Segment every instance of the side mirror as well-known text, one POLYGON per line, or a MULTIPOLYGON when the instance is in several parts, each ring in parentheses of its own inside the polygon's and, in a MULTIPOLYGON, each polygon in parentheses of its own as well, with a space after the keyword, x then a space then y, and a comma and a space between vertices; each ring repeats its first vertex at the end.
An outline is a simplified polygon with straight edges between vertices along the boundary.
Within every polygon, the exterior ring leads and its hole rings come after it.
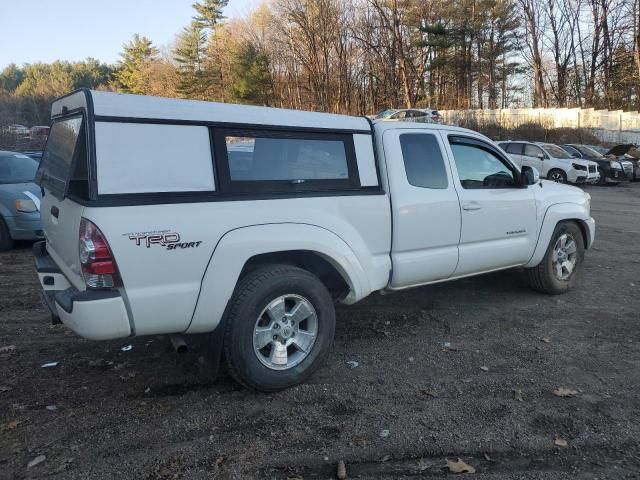
POLYGON ((522 183, 527 186, 536 184, 540 181, 539 171, 535 167, 527 166, 523 166, 521 170, 521 175, 522 183))
POLYGON ((571 156, 573 157, 571 158, 581 158, 581 156, 579 154, 575 153, 574 152, 571 156))
POLYGON ((539 160, 543 160, 545 159, 545 155, 541 153, 537 155, 537 158, 541 159, 539 160))

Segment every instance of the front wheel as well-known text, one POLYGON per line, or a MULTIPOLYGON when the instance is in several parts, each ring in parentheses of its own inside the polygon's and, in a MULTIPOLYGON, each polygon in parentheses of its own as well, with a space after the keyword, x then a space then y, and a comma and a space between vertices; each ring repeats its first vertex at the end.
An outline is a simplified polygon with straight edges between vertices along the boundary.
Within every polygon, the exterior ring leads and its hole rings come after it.
POLYGON ((553 169, 555 170, 551 170, 548 174, 548 179, 552 181, 557 183, 566 184, 567 182, 567 178, 566 173, 561 170, 557 169, 553 169))
POLYGON ((249 273, 242 278, 233 296, 226 321, 224 344, 224 354, 227 367, 236 381, 244 386, 260 391, 277 391, 301 383, 313 373, 326 357, 333 340, 335 329, 335 312, 332 298, 326 288, 316 276, 303 269, 286 265, 267 265, 249 273))
POLYGON ((584 258, 584 239, 580 229, 574 222, 565 222, 557 224, 543 260, 535 267, 526 270, 529 283, 532 288, 540 292, 550 294, 558 294, 565 293, 574 285, 584 258))

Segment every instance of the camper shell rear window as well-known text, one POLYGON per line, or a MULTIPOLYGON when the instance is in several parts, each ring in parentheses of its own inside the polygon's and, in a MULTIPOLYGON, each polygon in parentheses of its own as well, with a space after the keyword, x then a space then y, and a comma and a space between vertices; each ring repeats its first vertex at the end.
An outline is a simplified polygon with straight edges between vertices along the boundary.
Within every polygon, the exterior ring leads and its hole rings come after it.
POLYGON ((80 116, 56 120, 52 126, 42 158, 36 176, 36 183, 47 189, 58 198, 63 198, 68 191, 86 198, 87 188, 86 142, 84 132, 84 118, 80 116))

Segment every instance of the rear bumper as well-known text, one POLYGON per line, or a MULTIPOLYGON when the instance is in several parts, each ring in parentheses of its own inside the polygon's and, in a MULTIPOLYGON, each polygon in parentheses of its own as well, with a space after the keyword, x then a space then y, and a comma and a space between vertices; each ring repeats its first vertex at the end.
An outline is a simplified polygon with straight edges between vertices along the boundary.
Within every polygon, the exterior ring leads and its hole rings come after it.
POLYGON ((94 340, 106 340, 127 337, 132 334, 128 313, 123 298, 118 290, 89 290, 79 291, 71 285, 46 251, 45 242, 37 242, 33 248, 36 268, 41 285, 44 291, 45 301, 55 318, 56 317, 69 328, 82 337, 94 340))
POLYGON ((37 240, 43 238, 43 232, 41 223, 39 213, 33 213, 25 214, 19 213, 18 215, 4 218, 6 222, 12 239, 17 240, 37 240))

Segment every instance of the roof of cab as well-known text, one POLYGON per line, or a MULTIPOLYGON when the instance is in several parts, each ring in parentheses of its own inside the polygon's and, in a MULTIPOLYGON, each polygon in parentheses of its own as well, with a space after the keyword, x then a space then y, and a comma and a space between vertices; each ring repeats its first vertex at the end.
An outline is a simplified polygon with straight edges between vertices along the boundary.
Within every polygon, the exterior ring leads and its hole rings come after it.
POLYGON ((88 90, 81 89, 58 99, 52 105, 52 118, 61 115, 64 107, 69 111, 79 108, 86 108, 91 101, 95 117, 113 117, 127 119, 142 119, 176 121, 188 121, 208 123, 219 123, 293 127, 304 128, 357 131, 370 134, 371 128, 367 119, 363 117, 265 107, 147 96, 88 90))

